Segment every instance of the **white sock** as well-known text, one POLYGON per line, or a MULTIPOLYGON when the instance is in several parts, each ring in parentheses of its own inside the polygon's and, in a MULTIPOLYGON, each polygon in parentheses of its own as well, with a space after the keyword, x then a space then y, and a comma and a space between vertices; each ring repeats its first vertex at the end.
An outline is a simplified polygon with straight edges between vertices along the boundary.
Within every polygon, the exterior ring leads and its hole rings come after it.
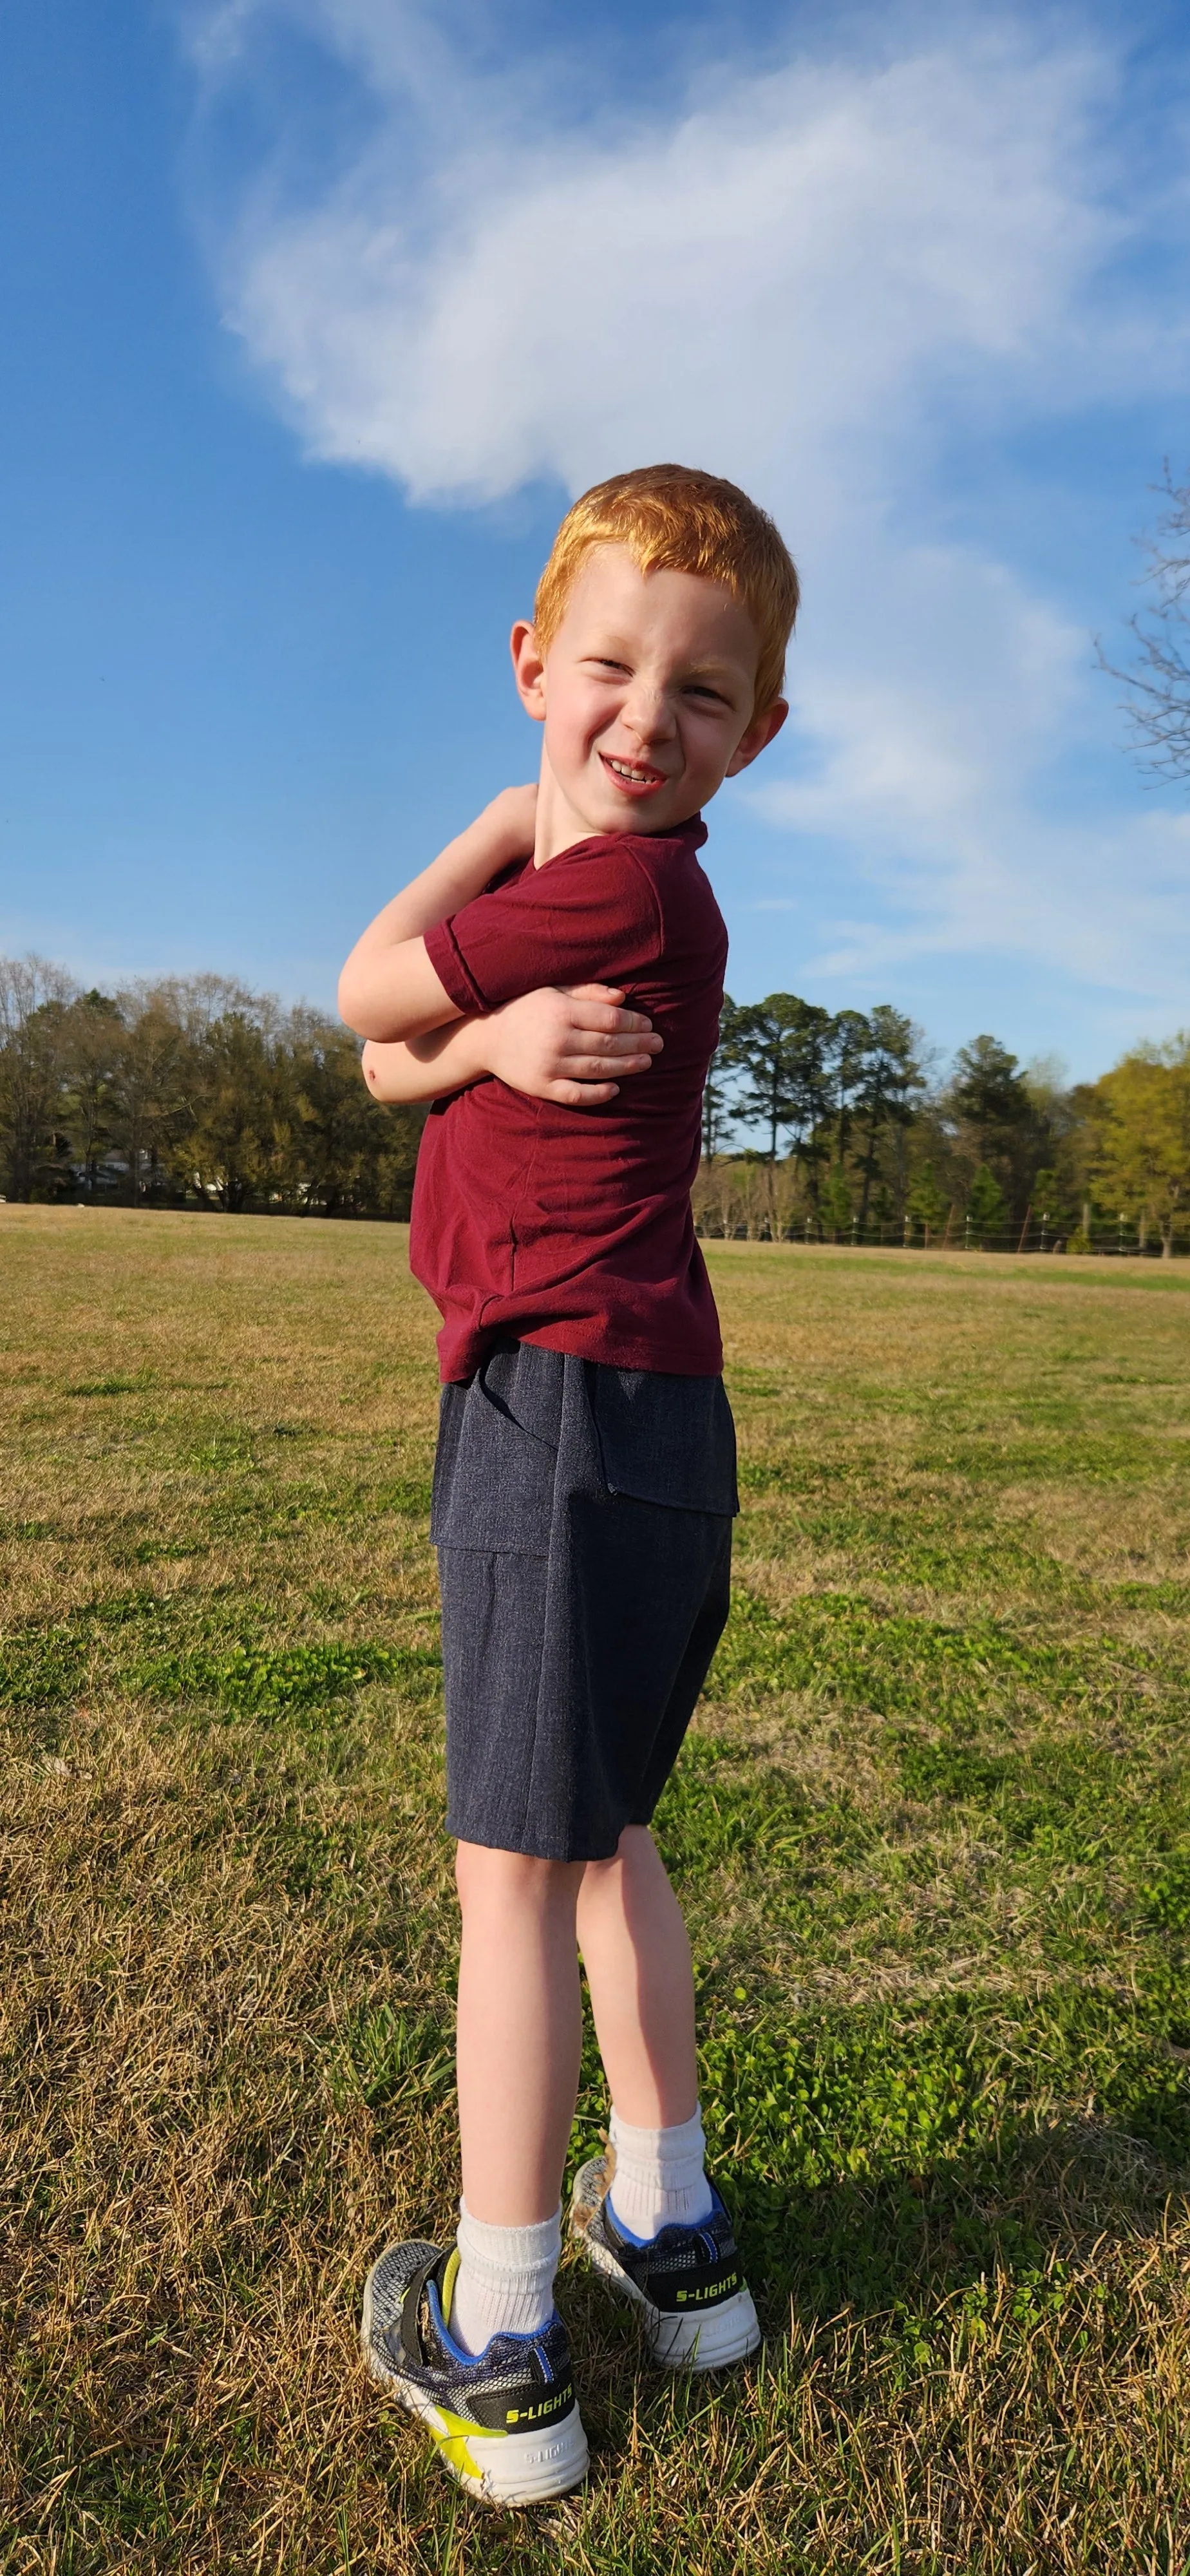
POLYGON ((614 2173, 608 2197, 616 2223, 638 2238, 650 2239, 669 2223, 695 2224, 710 2213, 714 2198, 704 2170, 705 2144, 699 2108, 687 2122, 663 2128, 636 2127, 623 2122, 613 2108, 608 2139, 615 2156, 614 2173))
POLYGON ((547 2322, 553 2311, 553 2284, 561 2249, 561 2210, 548 2220, 524 2226, 502 2227, 477 2221, 461 2200, 457 2241, 460 2259, 447 2322, 451 2336, 471 2354, 481 2353, 494 2334, 502 2331, 531 2332, 547 2322))

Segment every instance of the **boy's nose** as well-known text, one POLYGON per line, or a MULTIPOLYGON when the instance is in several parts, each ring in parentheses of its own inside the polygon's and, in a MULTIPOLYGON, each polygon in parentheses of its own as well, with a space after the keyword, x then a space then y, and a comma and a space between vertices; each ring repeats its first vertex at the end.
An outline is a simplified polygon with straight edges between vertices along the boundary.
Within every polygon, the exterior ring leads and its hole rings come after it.
POLYGON ((661 690, 636 686, 621 707, 621 719, 636 738, 642 749, 653 743, 670 738, 675 730, 674 710, 668 696, 661 690))

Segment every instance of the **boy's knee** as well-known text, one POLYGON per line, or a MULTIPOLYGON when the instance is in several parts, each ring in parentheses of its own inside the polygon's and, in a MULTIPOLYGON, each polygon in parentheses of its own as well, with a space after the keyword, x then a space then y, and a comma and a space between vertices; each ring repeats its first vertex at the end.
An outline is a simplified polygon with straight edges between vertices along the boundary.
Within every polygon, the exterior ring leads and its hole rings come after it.
POLYGON ((649 1826, 629 1825, 622 1830, 615 1852, 602 1859, 584 1864, 584 1884, 596 1885, 609 1880, 626 1869, 630 1872, 654 1855, 656 1847, 649 1826))
POLYGON ((459 1841, 456 1852, 456 1885, 462 1907, 493 1901, 542 1909, 576 1895, 584 1864, 555 1861, 459 1841))

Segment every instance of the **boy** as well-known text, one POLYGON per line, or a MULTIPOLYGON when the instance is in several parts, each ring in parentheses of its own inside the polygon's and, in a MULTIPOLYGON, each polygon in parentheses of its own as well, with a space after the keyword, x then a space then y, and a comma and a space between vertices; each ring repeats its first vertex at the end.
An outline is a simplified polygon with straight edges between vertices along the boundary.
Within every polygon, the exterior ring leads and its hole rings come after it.
POLYGON ((449 1805, 462 1914, 457 2043, 463 2194, 456 2246, 391 2245, 371 2269, 362 2332, 369 2365, 428 2426, 446 2466, 473 2492, 509 2506, 560 2494, 585 2476, 588 2455, 552 2285, 560 2251, 560 2188, 579 2078, 581 1952, 612 2103, 609 2153, 581 2170, 571 2224, 608 2283, 641 2306, 655 2359, 668 2368, 715 2369, 755 2351, 760 2335, 723 2204, 703 2169, 690 1952, 679 1908, 648 1828, 725 1621, 736 1480, 717 1317, 690 1213, 704 1082, 717 1037, 727 934, 695 853, 706 836, 698 810, 780 730, 784 658, 798 603, 797 573, 772 522, 730 483, 673 465, 620 476, 583 496, 563 522, 537 592, 534 620, 514 626, 511 651, 522 704, 545 729, 539 786, 506 791, 377 917, 343 968, 340 1008, 365 1039, 364 1072, 378 1099, 432 1101, 418 1164, 410 1263, 439 1306, 443 1399, 432 1516, 442 1597, 449 1805))

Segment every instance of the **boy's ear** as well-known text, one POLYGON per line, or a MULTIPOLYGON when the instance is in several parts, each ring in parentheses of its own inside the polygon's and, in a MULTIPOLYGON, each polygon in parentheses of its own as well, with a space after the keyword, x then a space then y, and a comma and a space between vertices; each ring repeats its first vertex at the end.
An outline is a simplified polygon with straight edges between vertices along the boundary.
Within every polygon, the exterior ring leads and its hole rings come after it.
POLYGON ((546 710, 544 681, 545 661, 537 640, 535 628, 530 621, 518 620, 512 628, 510 643, 516 684, 521 701, 527 713, 537 721, 544 721, 546 710))
POLYGON ((734 776, 753 762, 759 754, 779 733, 789 713, 788 701, 776 699, 760 717, 755 717, 746 730, 726 771, 726 776, 734 776))

